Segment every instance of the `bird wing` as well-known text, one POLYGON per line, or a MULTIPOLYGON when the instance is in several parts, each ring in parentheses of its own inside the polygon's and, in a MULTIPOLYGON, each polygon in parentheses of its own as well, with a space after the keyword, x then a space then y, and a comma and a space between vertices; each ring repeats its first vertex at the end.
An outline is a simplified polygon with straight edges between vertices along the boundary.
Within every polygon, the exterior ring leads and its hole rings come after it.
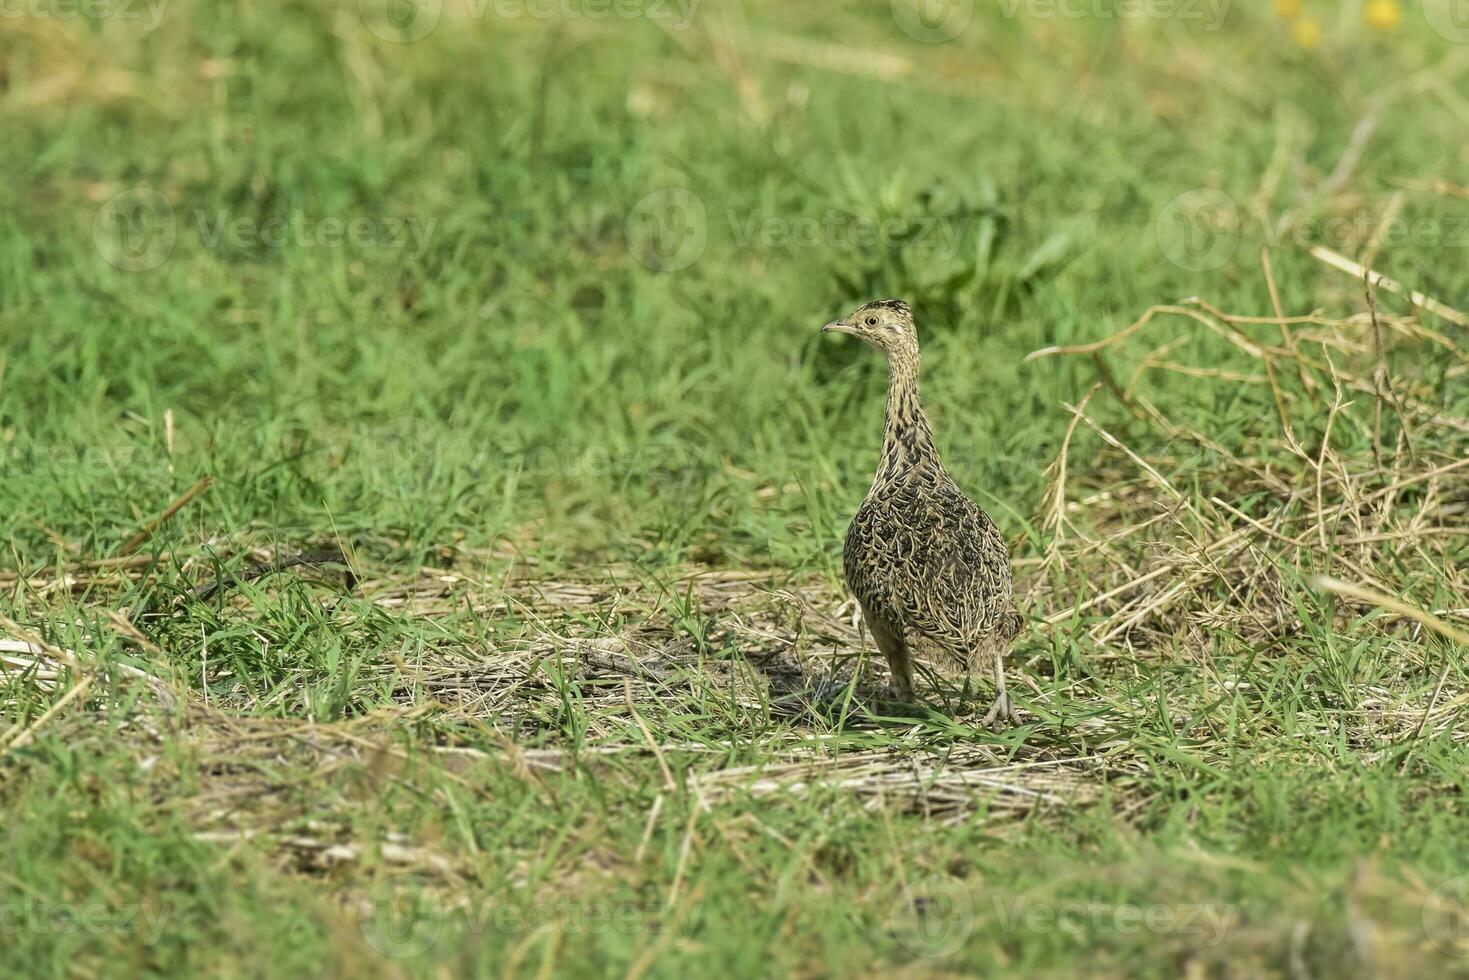
POLYGON ((1011 569, 1004 539, 993 520, 945 476, 913 493, 914 487, 893 486, 880 496, 866 500, 849 526, 844 554, 844 571, 851 590, 869 612, 891 623, 901 624, 967 657, 983 640, 999 637, 1007 640, 1017 633, 1021 621, 1013 606, 1011 569))
POLYGON ((915 589, 906 603, 909 622, 919 631, 938 638, 952 638, 969 647, 993 635, 1014 636, 1017 623, 1013 608, 1011 567, 1004 538, 991 518, 953 485, 936 490, 929 519, 916 522, 915 531, 926 537, 927 545, 915 589))

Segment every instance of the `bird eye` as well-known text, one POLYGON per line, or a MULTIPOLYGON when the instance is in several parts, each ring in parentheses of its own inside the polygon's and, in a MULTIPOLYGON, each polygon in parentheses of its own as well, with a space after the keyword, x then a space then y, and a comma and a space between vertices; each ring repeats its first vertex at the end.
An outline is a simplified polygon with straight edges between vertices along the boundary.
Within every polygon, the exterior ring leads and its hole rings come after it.
POLYGON ((874 316, 869 316, 866 320, 866 325, 874 327, 878 325, 878 319, 874 316))

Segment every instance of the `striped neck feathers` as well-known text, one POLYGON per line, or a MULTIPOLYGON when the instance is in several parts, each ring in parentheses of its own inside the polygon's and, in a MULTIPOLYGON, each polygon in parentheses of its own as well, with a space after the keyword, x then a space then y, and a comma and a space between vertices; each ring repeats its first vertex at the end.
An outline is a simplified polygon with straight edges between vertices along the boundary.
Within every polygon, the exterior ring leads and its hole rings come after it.
POLYGON ((919 466, 942 470, 929 422, 922 408, 919 393, 919 356, 916 348, 899 348, 888 352, 889 382, 883 446, 877 481, 882 483, 919 466))

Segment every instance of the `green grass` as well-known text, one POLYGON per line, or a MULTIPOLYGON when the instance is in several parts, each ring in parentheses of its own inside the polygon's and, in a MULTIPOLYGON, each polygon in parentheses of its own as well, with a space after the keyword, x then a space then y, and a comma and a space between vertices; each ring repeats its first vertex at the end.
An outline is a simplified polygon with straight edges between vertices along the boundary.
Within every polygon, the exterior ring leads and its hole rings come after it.
MULTIPOLYGON (((1389 488, 1469 456, 1465 329, 1380 289, 1382 360, 1359 282, 1311 256, 1312 243, 1361 259, 1362 231, 1398 214, 1371 267, 1456 309, 1469 310, 1468 49, 1435 32, 1414 3, 1389 34, 1307 0, 1325 39, 1307 51, 1269 10, 1234 4, 1218 31, 1178 19, 1052 18, 979 3, 970 27, 948 43, 922 44, 900 31, 889 3, 695 5, 687 30, 646 17, 503 17, 448 0, 437 28, 412 44, 379 39, 352 2, 167 5, 153 30, 123 18, 16 17, 0 40, 0 168, 0 615, 0 640, 41 640, 76 657, 18 657, 0 687, 0 788, 9 861, 0 874, 0 968, 8 975, 890 974, 1404 976, 1464 972, 1466 650, 1441 633, 1311 586, 1317 572, 1371 585, 1465 629, 1469 477, 1463 469, 1389 488), (1007 532, 1032 620, 1011 667, 1030 725, 995 736, 943 684, 913 713, 873 704, 871 654, 841 603, 839 541, 877 457, 885 373, 878 356, 817 329, 865 299, 907 298, 924 339, 924 392, 948 466, 1007 532), (1268 359, 1303 453, 1289 451, 1264 360, 1229 342, 1220 323, 1167 314, 1100 355, 1023 359, 1033 350, 1101 341, 1159 305, 1197 296, 1229 314, 1270 317, 1266 248, 1284 312, 1299 317, 1300 356, 1268 359), (340 542, 363 582, 285 571, 200 602, 187 589, 253 560, 340 542), (1168 481, 1171 491, 1085 424, 1070 437, 1063 533, 1052 524, 1052 469, 1080 400, 1105 377, 1086 414, 1168 481), (131 564, 97 566, 204 475, 216 482, 150 535, 131 564), (1120 598, 1066 611, 1171 562, 1136 621, 1120 598), (1236 552, 1216 543, 1243 523, 1213 497, 1269 526, 1236 552), (1227 206, 1174 218, 1169 202, 1207 187, 1227 206), (1150 351, 1176 339, 1164 367, 1129 377, 1150 351), (1373 396, 1379 363, 1394 395, 1373 396)), ((1275 324, 1239 322, 1254 345, 1282 344, 1275 324)))

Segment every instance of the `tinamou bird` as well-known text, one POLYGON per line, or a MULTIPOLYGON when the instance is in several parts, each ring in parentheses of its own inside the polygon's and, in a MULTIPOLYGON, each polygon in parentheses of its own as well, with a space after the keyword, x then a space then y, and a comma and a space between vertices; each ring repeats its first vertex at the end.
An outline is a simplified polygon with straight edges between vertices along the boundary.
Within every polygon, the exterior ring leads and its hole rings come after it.
POLYGON ((970 674, 992 669, 997 696, 982 724, 990 725, 1001 719, 1016 723, 1020 719, 1006 692, 1003 659, 1022 623, 1013 601, 1012 574, 1005 541, 992 519, 958 487, 944 468, 919 398, 919 343, 911 311, 903 301, 888 299, 866 304, 846 318, 826 324, 822 331, 849 334, 873 345, 887 356, 889 379, 884 437, 875 479, 847 529, 844 547, 844 574, 849 587, 860 604, 866 625, 889 665, 896 694, 905 699, 912 697, 912 643, 920 637, 941 672, 970 674))

